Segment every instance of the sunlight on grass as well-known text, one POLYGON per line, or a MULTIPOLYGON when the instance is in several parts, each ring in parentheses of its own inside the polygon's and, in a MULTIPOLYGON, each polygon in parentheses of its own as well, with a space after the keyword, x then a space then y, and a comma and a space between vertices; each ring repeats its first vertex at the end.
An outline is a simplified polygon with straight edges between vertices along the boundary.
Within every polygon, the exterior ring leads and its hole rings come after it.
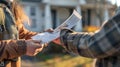
POLYGON ((89 32, 93 32, 99 29, 100 29, 100 27, 94 26, 85 26, 83 30, 89 32))
POLYGON ((43 63, 47 66, 45 67, 92 67, 92 61, 94 60, 87 58, 81 57, 79 56, 73 57, 69 55, 64 55, 66 56, 59 57, 55 57, 48 60, 41 62, 38 63, 40 64, 42 63, 45 62, 43 63))

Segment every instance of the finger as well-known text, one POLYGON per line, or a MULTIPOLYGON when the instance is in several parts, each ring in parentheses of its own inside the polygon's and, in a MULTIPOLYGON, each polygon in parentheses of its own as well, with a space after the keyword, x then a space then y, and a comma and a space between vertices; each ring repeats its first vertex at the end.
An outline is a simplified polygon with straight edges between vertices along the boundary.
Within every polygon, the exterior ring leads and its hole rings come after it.
POLYGON ((35 50, 34 55, 34 56, 40 52, 41 52, 43 48, 39 48, 35 50))
POLYGON ((42 45, 41 44, 32 42, 31 44, 32 44, 34 49, 42 48, 42 45))
POLYGON ((60 45, 61 43, 59 38, 58 38, 54 40, 53 41, 53 42, 60 45))
POLYGON ((56 40, 60 39, 60 37, 59 37, 54 40, 56 40))
POLYGON ((64 27, 59 28, 62 29, 68 29, 70 28, 64 27))
POLYGON ((38 48, 37 50, 36 48, 36 52, 41 52, 43 48, 38 48))
POLYGON ((41 42, 41 40, 31 40, 35 43, 36 43, 40 44, 41 42))
POLYGON ((46 43, 45 42, 44 47, 47 47, 48 45, 48 43, 46 43))
POLYGON ((32 55, 34 56, 38 54, 40 52, 36 52, 32 55))
POLYGON ((37 48, 36 46, 37 49, 42 48, 43 48, 43 45, 39 44, 38 44, 37 48))
POLYGON ((51 32, 55 31, 51 28, 46 30, 44 31, 46 32, 51 32))
POLYGON ((49 29, 47 30, 49 31, 53 31, 53 29, 51 28, 49 29))

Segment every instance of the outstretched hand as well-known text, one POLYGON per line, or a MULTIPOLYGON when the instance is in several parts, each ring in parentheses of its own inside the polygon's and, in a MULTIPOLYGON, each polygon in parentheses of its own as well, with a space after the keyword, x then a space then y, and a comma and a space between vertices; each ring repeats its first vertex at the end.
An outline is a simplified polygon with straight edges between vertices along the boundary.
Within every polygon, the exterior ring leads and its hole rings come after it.
POLYGON ((58 39, 53 40, 53 42, 60 45, 61 43, 60 42, 60 38, 56 38, 58 39))
MULTIPOLYGON (((57 38, 51 42, 55 42, 54 43, 64 47, 64 45, 62 45, 60 41, 60 37, 57 38)), ((54 30, 51 28, 44 31, 47 32, 52 33, 54 30)), ((66 27, 62 27, 61 29, 60 27, 60 31, 62 29, 68 29, 66 27)))
POLYGON ((60 38, 60 37, 52 41, 53 42, 58 45, 63 46, 61 47, 66 47, 61 43, 60 38))
POLYGON ((40 41, 34 40, 27 40, 25 41, 27 45, 26 55, 30 56, 34 56, 43 50, 43 46, 45 45, 40 44, 40 41))

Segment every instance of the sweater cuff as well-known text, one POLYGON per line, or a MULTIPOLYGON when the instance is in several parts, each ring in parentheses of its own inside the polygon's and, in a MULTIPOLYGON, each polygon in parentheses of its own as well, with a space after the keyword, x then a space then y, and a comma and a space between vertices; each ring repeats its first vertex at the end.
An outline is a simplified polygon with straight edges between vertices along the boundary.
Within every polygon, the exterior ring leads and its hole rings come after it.
POLYGON ((22 40, 18 40, 16 43, 18 44, 18 55, 21 55, 19 56, 24 55, 26 54, 27 46, 25 40, 21 39, 22 40))
POLYGON ((63 47, 68 50, 67 38, 68 34, 74 32, 72 30, 68 29, 62 29, 60 33, 60 40, 62 45, 65 45, 63 47))

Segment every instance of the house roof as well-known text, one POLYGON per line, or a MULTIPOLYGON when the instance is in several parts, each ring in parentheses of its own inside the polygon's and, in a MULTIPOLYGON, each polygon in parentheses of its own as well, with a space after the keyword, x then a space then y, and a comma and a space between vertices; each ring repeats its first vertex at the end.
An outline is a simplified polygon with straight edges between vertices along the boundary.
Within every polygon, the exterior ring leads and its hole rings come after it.
POLYGON ((86 0, 87 3, 97 3, 106 4, 110 4, 110 1, 106 0, 86 0))
POLYGON ((22 0, 20 1, 27 2, 42 2, 42 0, 22 0))

